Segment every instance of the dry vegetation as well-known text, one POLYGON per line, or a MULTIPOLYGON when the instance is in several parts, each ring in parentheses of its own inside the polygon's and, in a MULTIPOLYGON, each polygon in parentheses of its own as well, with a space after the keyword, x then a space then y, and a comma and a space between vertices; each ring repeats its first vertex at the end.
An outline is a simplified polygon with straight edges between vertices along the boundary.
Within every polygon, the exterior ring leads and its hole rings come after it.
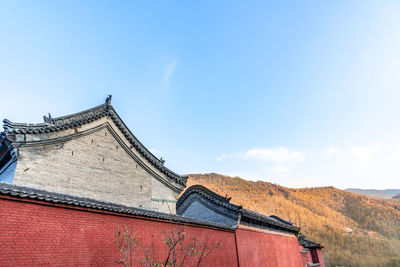
POLYGON ((355 194, 332 187, 327 187, 296 189, 292 189, 266 182, 252 182, 236 177, 230 177, 217 174, 206 174, 204 175, 190 175, 187 185, 201 184, 222 195, 226 194, 232 198, 231 202, 267 215, 274 214, 282 218, 293 222, 302 228, 302 232, 311 240, 325 245, 324 254, 329 266, 400 266, 400 201, 393 199, 384 199, 355 194))

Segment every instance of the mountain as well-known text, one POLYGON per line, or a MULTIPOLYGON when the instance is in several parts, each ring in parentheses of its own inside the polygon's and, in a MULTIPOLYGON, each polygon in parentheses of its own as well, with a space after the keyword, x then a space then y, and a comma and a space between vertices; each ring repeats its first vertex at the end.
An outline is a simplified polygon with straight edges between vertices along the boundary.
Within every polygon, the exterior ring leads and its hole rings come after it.
POLYGON ((397 193, 396 195, 391 198, 395 199, 400 200, 400 193, 397 193))
POLYGON ((400 193, 400 189, 387 189, 383 190, 371 189, 363 189, 353 188, 349 188, 344 190, 355 193, 362 194, 369 196, 384 198, 391 198, 397 194, 400 193))
POLYGON ((257 181, 257 182, 248 181, 238 177, 230 177, 213 173, 209 174, 199 174, 189 175, 188 185, 201 184, 221 195, 227 195, 232 198, 231 202, 267 215, 276 215, 301 227, 303 232, 308 238, 325 246, 324 253, 326 260, 330 266, 400 266, 400 201, 393 199, 384 199, 357 194, 332 187, 324 187, 293 189, 266 182, 257 181))

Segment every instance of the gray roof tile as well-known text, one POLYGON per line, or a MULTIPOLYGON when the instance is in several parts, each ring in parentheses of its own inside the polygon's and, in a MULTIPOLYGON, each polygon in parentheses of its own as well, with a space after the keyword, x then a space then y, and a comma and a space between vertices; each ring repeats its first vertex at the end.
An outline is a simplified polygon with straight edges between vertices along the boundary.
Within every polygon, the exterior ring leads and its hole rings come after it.
POLYGON ((109 211, 141 217, 145 217, 170 221, 174 223, 184 223, 219 228, 229 230, 234 230, 233 228, 226 225, 182 216, 163 213, 146 209, 127 206, 88 198, 69 195, 28 187, 4 183, 0 183, 0 195, 6 195, 19 198, 27 198, 52 203, 74 206, 109 211))

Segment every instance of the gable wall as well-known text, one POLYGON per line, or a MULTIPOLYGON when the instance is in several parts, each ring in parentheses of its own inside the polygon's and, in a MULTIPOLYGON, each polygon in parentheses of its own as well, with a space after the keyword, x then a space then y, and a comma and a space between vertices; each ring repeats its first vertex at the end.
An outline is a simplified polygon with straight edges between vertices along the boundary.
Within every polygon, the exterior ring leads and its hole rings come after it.
MULTIPOLYGON (((92 198, 130 206, 141 207, 160 210, 159 203, 151 200, 154 192, 161 199, 168 199, 175 200, 175 192, 160 182, 154 182, 154 178, 145 170, 125 151, 106 127, 102 127, 97 131, 74 139, 49 145, 19 148, 19 155, 14 180, 14 184, 28 186, 74 195, 92 198)), ((175 214, 175 208, 171 211, 175 214)))
POLYGON ((154 211, 155 210, 161 211, 162 212, 176 214, 176 203, 177 193, 167 187, 158 180, 152 176, 151 181, 151 189, 152 193, 151 198, 154 211))
POLYGON ((237 215, 235 216, 233 212, 229 213, 232 214, 229 218, 227 214, 229 211, 225 210, 225 214, 221 214, 221 210, 219 213, 217 209, 222 209, 221 207, 210 202, 208 206, 198 198, 194 195, 190 195, 186 201, 191 203, 186 209, 182 211, 178 209, 178 213, 183 216, 188 217, 200 219, 219 223, 228 225, 233 227, 237 225, 238 220, 237 215), (213 206, 213 208, 210 207, 213 206))

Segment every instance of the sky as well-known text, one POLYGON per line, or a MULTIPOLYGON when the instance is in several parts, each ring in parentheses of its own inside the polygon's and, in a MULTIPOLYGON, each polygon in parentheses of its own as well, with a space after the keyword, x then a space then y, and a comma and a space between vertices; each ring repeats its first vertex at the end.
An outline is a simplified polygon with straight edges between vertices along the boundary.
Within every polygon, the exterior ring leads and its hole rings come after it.
POLYGON ((167 167, 180 174, 215 172, 256 181, 266 181, 292 187, 334 186, 340 188, 400 188, 400 2, 395 1, 26 1, 0 1, 0 117, 16 122, 42 122, 42 117, 49 112, 55 117, 77 112, 103 103, 108 94, 112 94, 112 104, 136 137, 157 156, 165 158, 167 167))

